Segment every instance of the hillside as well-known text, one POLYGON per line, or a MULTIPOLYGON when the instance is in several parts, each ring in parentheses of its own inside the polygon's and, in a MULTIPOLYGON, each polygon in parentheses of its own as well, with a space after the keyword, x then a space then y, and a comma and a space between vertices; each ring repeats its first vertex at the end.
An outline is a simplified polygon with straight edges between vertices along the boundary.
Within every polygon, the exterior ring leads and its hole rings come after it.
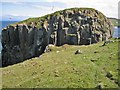
POLYGON ((108 18, 112 23, 114 26, 120 26, 120 19, 112 18, 108 18))
POLYGON ((10 66, 4 68, 0 68, 2 69, 2 87, 5 88, 94 88, 98 86, 99 86, 103 88, 117 88, 118 86, 118 70, 119 72, 118 63, 118 42, 114 42, 109 44, 105 46, 100 46, 104 43, 102 42, 98 42, 100 43, 89 45, 76 46, 74 45, 65 45, 58 47, 54 46, 50 46, 51 50, 52 51, 43 54, 42 56, 30 59, 21 63, 10 66), (83 53, 74 55, 76 50, 79 50, 83 53))

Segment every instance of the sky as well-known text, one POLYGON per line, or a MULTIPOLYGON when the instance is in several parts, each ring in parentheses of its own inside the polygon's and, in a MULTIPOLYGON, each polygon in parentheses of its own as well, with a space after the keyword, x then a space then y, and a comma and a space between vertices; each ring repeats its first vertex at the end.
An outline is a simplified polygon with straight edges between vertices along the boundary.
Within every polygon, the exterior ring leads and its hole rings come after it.
POLYGON ((118 18, 118 4, 119 0, 35 0, 31 2, 29 1, 31 0, 0 0, 0 17, 4 18, 17 17, 15 18, 20 17, 24 18, 33 17, 38 17, 48 14, 52 13, 56 11, 61 10, 68 8, 79 7, 79 8, 81 7, 85 7, 94 8, 100 11, 105 15, 108 17, 111 17, 118 18))

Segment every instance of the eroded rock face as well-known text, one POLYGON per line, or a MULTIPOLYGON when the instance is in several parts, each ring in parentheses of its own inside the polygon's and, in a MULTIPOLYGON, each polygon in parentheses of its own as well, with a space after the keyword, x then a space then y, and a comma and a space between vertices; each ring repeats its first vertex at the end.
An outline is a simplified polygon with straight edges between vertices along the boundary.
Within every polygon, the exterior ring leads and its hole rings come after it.
POLYGON ((39 28, 35 26, 33 21, 33 25, 21 24, 20 24, 13 26, 9 26, 5 29, 2 30, 2 48, 3 46, 2 53, 2 65, 5 66, 12 64, 18 63, 30 58, 39 56, 40 55, 45 51, 46 47, 48 44, 52 44, 58 46, 65 45, 63 44, 78 45, 87 45, 101 41, 107 40, 108 38, 112 37, 112 26, 110 22, 108 21, 106 17, 96 10, 78 10, 80 11, 72 10, 63 10, 65 11, 61 11, 60 15, 51 15, 50 17, 43 20, 39 20, 40 23, 41 21, 41 27, 39 28))
POLYGON ((47 33, 45 29, 44 31, 44 27, 43 29, 39 29, 35 27, 29 27, 26 25, 18 25, 16 26, 10 26, 6 28, 8 29, 4 29, 2 32, 2 47, 3 45, 2 54, 2 65, 5 66, 10 64, 14 64, 25 60, 33 57, 36 57, 42 54, 44 51, 47 45, 48 45, 46 37, 47 37, 47 33))

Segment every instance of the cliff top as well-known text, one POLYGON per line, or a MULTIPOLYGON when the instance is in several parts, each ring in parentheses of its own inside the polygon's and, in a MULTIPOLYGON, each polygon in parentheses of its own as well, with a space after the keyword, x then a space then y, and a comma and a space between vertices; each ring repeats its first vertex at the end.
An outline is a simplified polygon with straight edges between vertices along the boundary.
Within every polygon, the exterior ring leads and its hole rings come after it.
POLYGON ((76 13, 74 12, 79 12, 85 15, 86 16, 99 18, 102 22, 103 19, 104 21, 106 17, 100 12, 99 11, 92 8, 68 8, 70 9, 66 9, 54 12, 55 13, 48 14, 44 16, 38 17, 29 18, 20 22, 18 22, 10 25, 12 25, 13 26, 19 24, 24 24, 31 25, 31 23, 34 23, 36 27, 41 27, 41 22, 46 21, 44 20, 49 20, 51 16, 57 16, 64 15, 65 12, 71 12, 76 13), (95 12, 96 14, 96 16, 94 16, 94 14, 95 12), (92 14, 88 12, 92 12, 93 14, 92 14))

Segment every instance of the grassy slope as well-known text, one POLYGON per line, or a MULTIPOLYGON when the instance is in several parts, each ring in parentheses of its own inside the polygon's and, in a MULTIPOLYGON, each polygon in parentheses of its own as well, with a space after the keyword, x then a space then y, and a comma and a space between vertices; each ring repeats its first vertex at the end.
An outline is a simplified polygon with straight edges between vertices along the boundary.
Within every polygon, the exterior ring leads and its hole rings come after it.
POLYGON ((108 18, 113 24, 115 26, 120 26, 120 19, 112 18, 108 18))
POLYGON ((117 83, 116 85, 115 80, 110 80, 110 79, 106 77, 106 73, 109 72, 113 75, 113 79, 116 79, 117 81, 118 75, 118 70, 117 72, 118 66, 118 43, 116 42, 106 45, 108 46, 100 47, 101 46, 103 42, 100 42, 100 43, 87 46, 72 46, 66 45, 59 47, 51 47, 52 51, 47 53, 44 53, 41 58, 34 58, 30 60, 25 61, 21 63, 6 67, 2 69, 3 81, 3 87, 7 87, 18 88, 18 87, 23 88, 21 87, 28 88, 36 88, 40 87, 41 88, 45 88, 50 87, 48 88, 55 87, 53 88, 66 87, 73 87, 92 88, 96 87, 99 83, 102 83, 103 87, 110 88, 115 88, 117 87, 117 83), (79 48, 82 52, 82 54, 74 55, 75 51, 78 50, 79 48), (90 61, 93 60, 94 62, 90 61), (98 53, 93 53, 96 52, 98 53))

